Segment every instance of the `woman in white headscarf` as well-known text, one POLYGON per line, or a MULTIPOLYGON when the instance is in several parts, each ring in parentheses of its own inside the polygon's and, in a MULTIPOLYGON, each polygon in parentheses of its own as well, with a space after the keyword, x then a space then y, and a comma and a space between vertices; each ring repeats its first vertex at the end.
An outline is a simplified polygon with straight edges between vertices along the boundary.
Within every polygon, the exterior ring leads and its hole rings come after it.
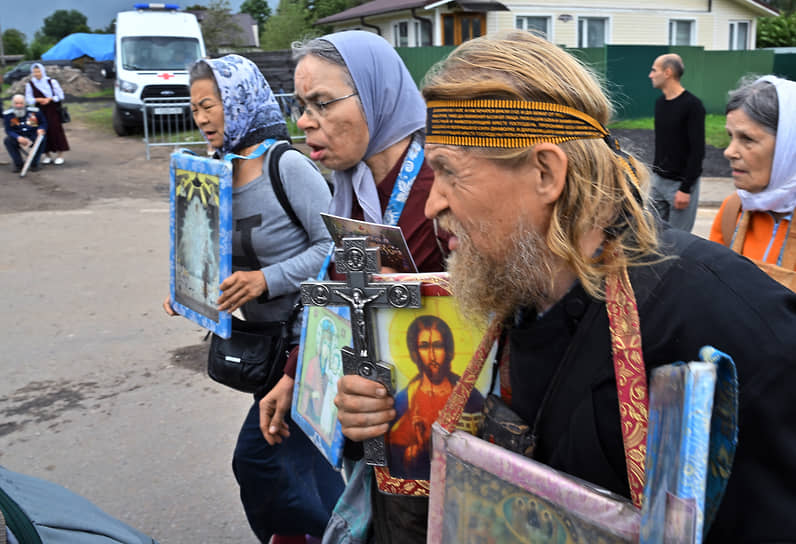
POLYGON ((26 85, 25 96, 27 104, 36 104, 46 117, 48 125, 46 143, 46 147, 41 161, 44 165, 52 163, 59 165, 64 163, 63 152, 70 150, 62 125, 60 114, 61 104, 64 98, 64 93, 57 80, 47 77, 46 71, 43 65, 39 63, 34 63, 31 69, 31 81, 26 85))
POLYGON ((727 114, 726 126, 731 140, 724 154, 730 162, 737 191, 725 200, 713 223, 710 238, 757 262, 768 273, 792 288, 796 285, 796 229, 792 228, 793 211, 796 206, 796 83, 772 76, 766 76, 746 84, 731 93, 726 110, 727 114), (782 279, 781 272, 789 272, 793 280, 782 279), (785 269, 778 272, 771 266, 785 269))

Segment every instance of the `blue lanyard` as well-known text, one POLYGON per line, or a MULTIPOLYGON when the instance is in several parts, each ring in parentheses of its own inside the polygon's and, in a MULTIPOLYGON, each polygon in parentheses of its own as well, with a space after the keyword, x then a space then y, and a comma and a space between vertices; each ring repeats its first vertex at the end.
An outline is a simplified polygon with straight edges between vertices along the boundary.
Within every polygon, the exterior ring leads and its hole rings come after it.
MULTIPOLYGON (((775 240, 782 220, 789 220, 788 230, 785 235, 778 257, 776 265, 781 267, 785 248, 788 239, 793 220, 793 212, 787 216, 783 217, 779 220, 775 220, 774 227, 769 242, 761 259, 761 261, 766 262, 770 251, 775 240)), ((731 242, 729 247, 732 247, 737 236, 741 221, 739 220, 736 225, 731 242)), ((744 250, 742 246, 740 250, 744 250)))
MULTIPOLYGON (((779 254, 777 262, 777 266, 782 266, 782 262, 784 254, 785 249, 788 243, 790 235, 790 232, 792 225, 793 214, 792 213, 787 217, 783 217, 780 221, 787 219, 789 222, 788 229, 783 240, 782 246, 779 254)), ((774 237, 776 234, 776 230, 775 228, 774 237)))
POLYGON ((424 155, 423 147, 418 136, 414 136, 410 145, 396 181, 386 210, 384 216, 384 225, 397 226, 399 220, 410 192, 413 184, 421 169, 423 163, 424 155))
POLYGON ((246 156, 241 156, 230 152, 230 153, 225 154, 224 159, 226 161, 230 161, 235 158, 247 160, 257 158, 264 154, 276 141, 275 139, 268 139, 258 145, 258 146, 250 155, 246 156))

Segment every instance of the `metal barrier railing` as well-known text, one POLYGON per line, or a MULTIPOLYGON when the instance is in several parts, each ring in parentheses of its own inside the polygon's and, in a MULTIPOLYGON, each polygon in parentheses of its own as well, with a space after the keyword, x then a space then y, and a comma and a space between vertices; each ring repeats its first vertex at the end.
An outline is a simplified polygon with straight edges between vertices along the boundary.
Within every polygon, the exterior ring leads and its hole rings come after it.
MULTIPOLYGON (((193 122, 189 100, 185 98, 145 98, 142 111, 143 117, 144 141, 146 148, 146 159, 150 160, 150 147, 159 147, 168 146, 177 147, 189 145, 206 145, 204 138, 193 122)), ((274 95, 278 102, 288 123, 291 137, 294 142, 306 140, 305 135, 299 130, 290 130, 295 127, 295 122, 299 116, 293 93, 279 93, 274 95)))
POLYGON ((150 148, 168 146, 176 147, 190 145, 207 145, 200 132, 195 126, 192 118, 189 99, 183 98, 145 98, 143 102, 142 112, 143 116, 144 140, 146 148, 146 159, 150 160, 150 148))
POLYGON ((285 118, 288 125, 288 131, 293 142, 306 141, 306 135, 294 125, 300 116, 298 109, 298 103, 296 102, 294 93, 275 93, 274 95, 282 110, 283 115, 285 118))

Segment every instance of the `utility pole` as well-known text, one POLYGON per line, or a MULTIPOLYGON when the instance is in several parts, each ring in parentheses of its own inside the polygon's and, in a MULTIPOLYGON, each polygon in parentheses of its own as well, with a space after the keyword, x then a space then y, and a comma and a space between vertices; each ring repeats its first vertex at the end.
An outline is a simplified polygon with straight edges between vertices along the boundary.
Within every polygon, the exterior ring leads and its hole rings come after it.
POLYGON ((0 19, 0 63, 5 69, 6 63, 5 55, 4 50, 4 46, 2 36, 3 36, 2 27, 2 23, 0 19))

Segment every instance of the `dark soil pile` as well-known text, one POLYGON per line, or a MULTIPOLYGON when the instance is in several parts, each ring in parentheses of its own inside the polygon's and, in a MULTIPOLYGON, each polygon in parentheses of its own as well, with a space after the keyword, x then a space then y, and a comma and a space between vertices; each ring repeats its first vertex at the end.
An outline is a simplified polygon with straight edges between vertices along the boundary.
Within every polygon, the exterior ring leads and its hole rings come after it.
MULTIPOLYGON (((100 90, 100 84, 90 79, 82 72, 78 68, 55 66, 46 66, 47 77, 57 80, 65 94, 76 96, 92 93, 100 90)), ((15 94, 24 94, 26 85, 32 77, 29 75, 11 85, 7 92, 9 97, 15 94)))
MULTIPOLYGON (((651 165, 654 158, 654 131, 643 129, 615 129, 610 132, 617 137, 622 148, 649 166, 651 165)), ((728 161, 723 155, 723 150, 706 144, 702 177, 731 177, 731 171, 728 161)))

